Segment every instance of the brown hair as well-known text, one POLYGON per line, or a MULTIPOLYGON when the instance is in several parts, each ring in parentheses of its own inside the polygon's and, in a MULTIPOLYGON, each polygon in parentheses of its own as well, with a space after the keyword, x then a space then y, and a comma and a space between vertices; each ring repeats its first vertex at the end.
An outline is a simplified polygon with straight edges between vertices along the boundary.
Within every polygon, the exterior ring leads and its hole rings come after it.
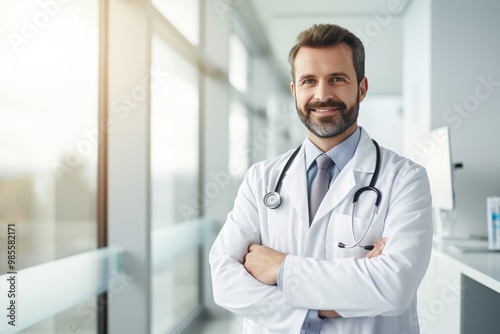
POLYGON ((301 32, 297 37, 296 43, 290 51, 288 59, 292 77, 292 79, 295 83, 295 73, 294 62, 298 52, 301 47, 311 47, 316 48, 327 47, 343 43, 347 44, 352 49, 354 67, 358 83, 359 84, 364 77, 364 72, 365 54, 364 47, 359 38, 346 29, 336 25, 330 24, 316 24, 308 29, 301 32))

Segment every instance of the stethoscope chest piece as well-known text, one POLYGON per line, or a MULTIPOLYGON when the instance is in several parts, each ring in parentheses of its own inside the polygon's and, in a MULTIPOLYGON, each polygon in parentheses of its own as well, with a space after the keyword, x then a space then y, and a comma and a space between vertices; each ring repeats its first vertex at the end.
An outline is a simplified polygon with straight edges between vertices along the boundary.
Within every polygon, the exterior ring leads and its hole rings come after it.
POLYGON ((301 147, 300 145, 293 153, 285 165, 280 175, 275 188, 274 191, 271 191, 266 194, 263 199, 263 204, 270 209, 275 209, 279 207, 282 203, 282 199, 279 192, 280 192, 282 182, 285 176, 287 171, 301 147))
POLYGON ((275 191, 274 191, 266 194, 263 200, 264 203, 268 208, 273 209, 274 209, 280 206, 281 202, 281 197, 279 193, 275 191))

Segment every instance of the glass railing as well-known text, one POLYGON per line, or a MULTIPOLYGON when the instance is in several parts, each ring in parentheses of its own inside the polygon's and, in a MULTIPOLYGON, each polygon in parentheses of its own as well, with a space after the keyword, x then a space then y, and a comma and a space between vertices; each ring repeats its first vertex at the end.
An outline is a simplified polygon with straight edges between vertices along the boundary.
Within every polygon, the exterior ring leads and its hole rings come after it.
MULTIPOLYGON (((132 278, 126 274, 123 265, 124 250, 113 247, 106 247, 38 265, 17 271, 14 264, 7 274, 0 276, 0 304, 4 310, 4 321, 0 321, 0 334, 16 333, 77 305, 83 305, 103 292, 108 292, 108 300, 115 293, 121 292, 130 282, 132 278)), ((151 235, 152 253, 152 276, 153 280, 164 275, 172 275, 172 271, 183 257, 192 253, 198 255, 199 250, 209 246, 213 233, 213 221, 205 219, 198 219, 154 230, 151 235)), ((191 277, 195 285, 188 284, 185 289, 181 286, 174 285, 167 287, 170 294, 174 291, 194 291, 193 299, 198 300, 199 273, 189 273, 188 277, 179 277, 171 283, 182 281, 185 286, 191 277)), ((174 302, 172 295, 163 295, 164 302, 174 302)))
POLYGON ((122 259, 123 251, 115 248, 104 248, 97 250, 91 251, 27 268, 16 272, 13 266, 13 270, 0 277, 0 304, 5 313, 4 320, 0 322, 0 333, 16 333, 60 312, 72 307, 108 290, 118 283, 123 282, 122 259))

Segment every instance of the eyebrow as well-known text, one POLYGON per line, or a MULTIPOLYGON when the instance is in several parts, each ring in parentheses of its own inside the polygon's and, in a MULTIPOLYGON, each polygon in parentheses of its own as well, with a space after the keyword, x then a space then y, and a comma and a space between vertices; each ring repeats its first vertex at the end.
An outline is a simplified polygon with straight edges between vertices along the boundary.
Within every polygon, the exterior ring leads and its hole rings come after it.
POLYGON ((338 72, 330 73, 329 76, 334 77, 346 77, 347 79, 351 79, 351 77, 345 72, 342 71, 338 72))
MULTIPOLYGON (((341 71, 337 72, 329 73, 328 76, 331 77, 344 77, 350 80, 351 78, 352 77, 345 72, 341 71)), ((312 78, 316 78, 316 75, 310 74, 303 74, 305 75, 301 75, 298 79, 299 82, 306 79, 312 78)))
POLYGON ((312 74, 303 74, 305 75, 301 75, 298 79, 299 82, 304 80, 307 79, 311 78, 315 78, 316 76, 312 74))

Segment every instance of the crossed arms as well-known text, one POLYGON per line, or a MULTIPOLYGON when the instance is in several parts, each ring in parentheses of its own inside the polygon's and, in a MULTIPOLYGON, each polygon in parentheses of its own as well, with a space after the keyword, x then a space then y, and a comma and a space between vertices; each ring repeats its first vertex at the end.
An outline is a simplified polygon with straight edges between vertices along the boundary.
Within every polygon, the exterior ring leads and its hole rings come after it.
POLYGON ((264 327, 286 332, 291 328, 300 328, 308 309, 320 309, 323 317, 334 317, 340 314, 344 317, 371 317, 379 315, 397 315, 406 309, 412 300, 429 261, 432 239, 432 221, 427 177, 423 168, 412 167, 399 174, 397 179, 391 182, 391 189, 399 195, 392 198, 389 191, 385 191, 388 208, 385 218, 384 234, 389 239, 383 250, 379 247, 367 254, 368 259, 343 258, 327 261, 290 254, 284 254, 264 246, 262 228, 266 228, 266 223, 260 226, 258 222, 266 219, 266 213, 259 210, 257 203, 261 202, 262 197, 254 185, 259 184, 263 171, 256 168, 249 170, 236 199, 234 207, 214 244, 210 255, 215 303, 264 327), (285 258, 282 291, 275 285, 279 268, 285 258), (348 289, 350 298, 342 298, 345 294, 348 289), (307 280, 299 280, 307 274, 307 280))
MULTIPOLYGON (((275 285, 277 282, 278 271, 286 255, 268 247, 256 244, 251 244, 248 249, 248 253, 245 255, 243 264, 248 273, 261 282, 267 285, 275 285)), ((365 258, 371 258, 379 256, 381 254, 386 243, 386 238, 381 238, 374 244, 374 248, 365 255, 365 258)), ((330 310, 319 310, 318 313, 320 317, 341 317, 336 311, 330 310)))

